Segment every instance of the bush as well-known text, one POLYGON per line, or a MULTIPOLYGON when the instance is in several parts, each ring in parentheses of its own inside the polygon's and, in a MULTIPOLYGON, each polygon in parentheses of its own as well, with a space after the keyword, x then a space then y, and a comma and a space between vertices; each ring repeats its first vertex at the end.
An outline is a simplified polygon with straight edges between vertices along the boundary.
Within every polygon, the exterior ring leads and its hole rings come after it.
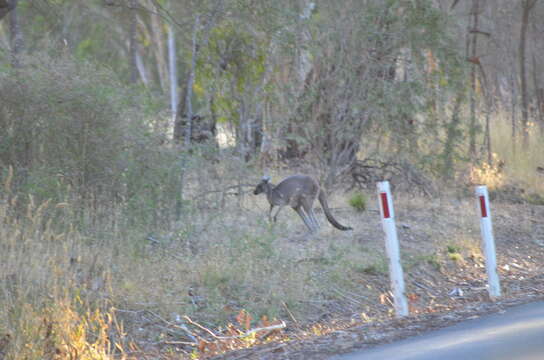
POLYGON ((179 152, 168 144, 166 132, 155 131, 157 120, 146 116, 149 112, 154 114, 157 107, 146 93, 123 85, 111 71, 86 62, 79 62, 69 57, 53 58, 40 54, 25 62, 25 68, 0 71, 0 129, 0 178, 6 176, 8 167, 15 169, 12 183, 13 193, 33 196, 37 203, 51 198, 54 203, 67 202, 78 207, 75 213, 86 222, 83 210, 93 208, 92 216, 98 216, 102 207, 102 216, 111 217, 112 206, 134 212, 129 217, 133 223, 147 224, 170 219, 163 214, 175 207, 180 180, 179 169, 179 152))
POLYGON ((5 131, 1 133, 0 164, 4 166, 12 165, 18 171, 17 175, 23 176, 22 185, 33 191, 36 187, 53 191, 59 179, 63 179, 65 185, 77 188, 97 185, 105 181, 114 182, 119 173, 119 155, 123 153, 125 138, 129 130, 129 120, 122 112, 122 103, 127 95, 118 90, 123 88, 115 81, 111 73, 94 67, 89 64, 77 64, 67 59, 53 59, 42 56, 23 69, 13 70, 0 73, 0 91, 3 95, 0 111, 0 125, 5 131))
POLYGON ((359 212, 362 212, 366 210, 367 206, 367 199, 366 195, 360 192, 357 192, 352 195, 349 200, 349 204, 356 210, 359 212))

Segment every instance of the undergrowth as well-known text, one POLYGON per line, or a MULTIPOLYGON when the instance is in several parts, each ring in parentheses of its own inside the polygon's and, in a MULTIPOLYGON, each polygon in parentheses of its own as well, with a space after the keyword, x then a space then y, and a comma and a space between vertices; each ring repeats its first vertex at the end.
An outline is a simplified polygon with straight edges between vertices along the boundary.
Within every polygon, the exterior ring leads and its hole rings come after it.
MULTIPOLYGON (((75 358, 88 359, 124 358, 128 350, 134 353, 139 351, 134 343, 145 340, 164 344, 172 334, 164 333, 160 326, 142 327, 148 317, 182 325, 184 316, 188 316, 211 329, 220 329, 235 322, 242 310, 252 317, 248 327, 276 324, 282 319, 298 319, 305 322, 318 320, 315 316, 346 300, 337 294, 347 291, 363 295, 368 291, 352 281, 361 277, 361 267, 372 267, 372 256, 366 248, 355 246, 352 242, 340 243, 329 237, 309 239, 304 235, 292 235, 304 229, 302 224, 283 218, 279 219, 288 226, 270 226, 267 222, 265 209, 251 209, 255 202, 247 197, 228 199, 222 207, 222 196, 199 197, 185 205, 182 217, 168 228, 143 230, 132 227, 126 212, 106 205, 94 213, 89 209, 81 212, 68 195, 62 203, 47 200, 39 202, 33 197, 14 193, 11 188, 13 173, 10 169, 5 177, 0 202, 0 304, 0 333, 6 340, 1 350, 11 359, 75 358), (111 210, 109 219, 101 214, 111 210)), ((198 193, 199 184, 190 182, 186 186, 194 193, 198 193)), ((225 183, 209 181, 207 187, 226 187, 225 183)), ((202 345, 195 341, 195 349, 202 345)))

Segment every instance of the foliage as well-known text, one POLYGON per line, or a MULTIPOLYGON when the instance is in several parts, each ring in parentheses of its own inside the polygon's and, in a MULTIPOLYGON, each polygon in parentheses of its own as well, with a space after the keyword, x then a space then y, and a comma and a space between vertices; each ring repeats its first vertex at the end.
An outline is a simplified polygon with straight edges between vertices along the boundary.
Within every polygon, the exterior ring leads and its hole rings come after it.
MULTIPOLYGON (((296 90, 286 95, 291 109, 289 119, 290 137, 286 137, 287 146, 292 148, 296 157, 309 152, 329 185, 335 182, 333 178, 349 169, 359 150, 382 152, 385 146, 388 152, 401 154, 416 162, 426 157, 427 161, 432 157, 433 167, 440 161, 439 156, 442 145, 435 142, 436 138, 420 136, 427 132, 442 133, 443 127, 436 114, 439 103, 448 99, 459 91, 464 67, 461 58, 454 52, 455 42, 448 32, 447 18, 429 1, 405 2, 371 2, 365 5, 352 3, 348 12, 340 3, 320 3, 315 17, 309 20, 307 26, 312 32, 312 38, 298 45, 307 47, 307 56, 312 59, 313 66, 301 74, 305 77, 303 91, 296 90)), ((461 132, 455 139, 456 143, 463 137, 461 132)))
POLYGON ((146 94, 122 85, 111 71, 85 62, 75 61, 69 57, 53 58, 43 54, 28 60, 25 69, 9 70, 0 73, 0 91, 5 95, 0 106, 0 126, 7 131, 0 133, 0 168, 7 169, 10 165, 15 171, 13 185, 14 191, 32 195, 39 202, 50 198, 55 202, 74 201, 81 210, 93 204, 113 206, 118 205, 132 213, 133 222, 159 224, 162 215, 163 222, 171 219, 163 213, 175 207, 180 180, 178 168, 171 165, 179 162, 180 156, 175 149, 164 146, 167 142, 165 136, 153 122, 148 122, 145 115, 155 107, 146 94))
POLYGON ((365 211, 367 207, 367 203, 368 199, 367 199, 366 195, 360 192, 355 192, 349 199, 349 203, 353 208, 359 212, 361 212, 365 211))

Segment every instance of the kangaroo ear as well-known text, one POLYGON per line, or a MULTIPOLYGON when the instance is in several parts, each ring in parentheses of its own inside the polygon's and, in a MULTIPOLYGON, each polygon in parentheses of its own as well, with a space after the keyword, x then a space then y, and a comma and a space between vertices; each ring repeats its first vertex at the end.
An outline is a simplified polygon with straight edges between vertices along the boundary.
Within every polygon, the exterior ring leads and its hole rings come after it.
POLYGON ((262 181, 266 183, 269 182, 271 178, 269 177, 271 176, 266 175, 264 177, 263 175, 262 181))

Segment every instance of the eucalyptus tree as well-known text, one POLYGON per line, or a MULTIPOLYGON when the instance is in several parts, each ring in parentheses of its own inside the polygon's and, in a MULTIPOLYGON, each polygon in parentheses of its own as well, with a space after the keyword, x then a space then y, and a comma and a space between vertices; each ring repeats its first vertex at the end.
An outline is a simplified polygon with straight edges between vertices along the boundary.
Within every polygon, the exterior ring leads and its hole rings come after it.
MULTIPOLYGON (((326 184, 330 186, 338 175, 348 171, 362 148, 367 152, 380 149, 384 142, 388 142, 389 152, 398 155, 411 153, 432 156, 441 152, 443 144, 437 136, 422 136, 422 134, 443 133, 446 122, 440 121, 440 112, 435 108, 457 92, 459 71, 451 71, 463 67, 452 37, 448 32, 448 18, 430 1, 370 1, 318 2, 312 16, 305 20, 310 35, 303 45, 310 52, 311 68, 302 83, 303 92, 286 92, 284 100, 290 110, 284 133, 286 137, 286 156, 299 158, 305 156, 320 168, 326 184)), ((455 136, 454 142, 461 141, 458 132, 452 132, 455 136)), ((292 89, 301 88, 295 84, 292 89)))
POLYGON ((519 47, 519 62, 521 85, 521 106, 522 104, 521 112, 522 116, 523 144, 526 149, 529 143, 529 106, 526 63, 526 46, 527 30, 529 23, 529 16, 532 10, 535 6, 538 0, 521 0, 522 12, 519 47))

